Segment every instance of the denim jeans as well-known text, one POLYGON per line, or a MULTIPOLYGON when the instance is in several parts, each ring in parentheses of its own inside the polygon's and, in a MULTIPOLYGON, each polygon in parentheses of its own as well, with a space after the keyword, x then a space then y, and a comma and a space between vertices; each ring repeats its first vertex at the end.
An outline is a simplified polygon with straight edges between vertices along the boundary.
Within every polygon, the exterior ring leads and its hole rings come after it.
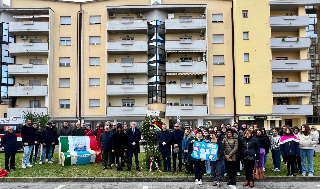
POLYGON ((222 160, 218 160, 220 161, 209 161, 211 169, 213 181, 222 182, 222 177, 221 170, 222 160))
POLYGON ((314 175, 312 174, 314 174, 313 159, 314 149, 300 149, 301 163, 302 169, 302 173, 306 174, 306 173, 314 175), (308 171, 307 173, 306 166, 306 158, 308 162, 308 171))
POLYGON ((205 161, 206 172, 207 174, 211 174, 211 168, 210 161, 205 161))
POLYGON ((53 146, 48 147, 44 146, 43 147, 42 153, 40 161, 42 162, 46 153, 47 149, 49 152, 48 157, 48 161, 51 161, 52 156, 52 152, 53 146))
POLYGON ((24 146, 24 152, 22 160, 22 166, 25 165, 31 164, 30 163, 30 158, 33 147, 33 145, 31 146, 24 146))
POLYGON ((280 150, 272 150, 271 153, 272 151, 272 156, 274 167, 275 168, 276 168, 280 169, 281 161, 280 154, 281 154, 280 150))
POLYGON ((266 165, 268 157, 268 153, 265 153, 264 158, 264 168, 266 168, 266 165))

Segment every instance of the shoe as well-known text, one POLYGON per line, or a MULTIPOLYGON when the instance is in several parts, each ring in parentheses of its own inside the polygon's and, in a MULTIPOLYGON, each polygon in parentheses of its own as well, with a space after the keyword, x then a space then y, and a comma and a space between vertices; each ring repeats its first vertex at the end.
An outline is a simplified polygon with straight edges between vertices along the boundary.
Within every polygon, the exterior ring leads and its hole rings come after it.
POLYGON ((297 176, 294 174, 290 175, 293 176, 297 176))
POLYGON ((176 169, 173 169, 172 172, 176 172, 176 169))
POLYGON ((38 164, 36 160, 34 163, 34 164, 38 164))
POLYGON ((131 169, 129 168, 125 171, 131 171, 131 169))
POLYGON ((40 165, 44 162, 40 161, 39 164, 40 165))
POLYGON ((27 167, 24 165, 22 165, 22 168, 25 169, 27 167))
POLYGON ((202 185, 202 180, 200 178, 198 185, 202 185))
POLYGON ((237 176, 240 176, 240 172, 237 172, 237 176))
POLYGON ((51 161, 55 161, 52 157, 51 160, 51 161))
POLYGON ((163 172, 167 172, 167 169, 164 169, 163 172))
POLYGON ((278 168, 275 168, 274 171, 278 172, 282 171, 278 168))
POLYGON ((228 176, 227 172, 226 174, 225 172, 224 176, 228 176))
POLYGON ((108 169, 112 169, 112 167, 110 166, 108 166, 108 169))
POLYGON ((287 173, 286 176, 290 176, 290 173, 287 173))
POLYGON ((53 162, 52 161, 48 161, 48 163, 52 164, 53 162))
POLYGON ((182 171, 183 173, 182 169, 179 169, 180 174, 182 171))
POLYGON ((217 184, 218 187, 221 187, 221 183, 219 181, 217 184))
POLYGON ((285 165, 287 165, 286 161, 284 164, 285 165))
POLYGON ((10 169, 5 169, 6 172, 10 172, 10 169))
POLYGON ((139 172, 141 171, 138 167, 138 169, 135 170, 139 172))
POLYGON ((26 167, 32 167, 32 165, 31 164, 27 164, 26 167))
POLYGON ((12 168, 11 170, 16 171, 16 168, 12 168))
POLYGON ((48 162, 48 160, 47 158, 45 162, 48 162))
POLYGON ((106 170, 108 168, 106 167, 105 167, 101 170, 106 170))
POLYGON ((196 186, 197 185, 198 185, 199 182, 197 178, 195 181, 196 186))
POLYGON ((306 173, 302 173, 302 176, 306 176, 306 173))
POLYGON ((273 168, 271 169, 273 172, 275 168, 273 168))
POLYGON ((263 172, 265 172, 265 168, 263 168, 263 172))
POLYGON ((244 186, 248 186, 249 185, 249 181, 247 181, 242 185, 244 186))
POLYGON ((213 183, 213 186, 217 186, 217 182, 215 180, 213 183))
POLYGON ((308 174, 308 177, 313 177, 313 174, 308 174))
POLYGON ((112 166, 114 166, 113 162, 111 165, 112 166))
POLYGON ((254 183, 255 182, 251 181, 249 187, 252 187, 250 188, 254 187, 254 183))

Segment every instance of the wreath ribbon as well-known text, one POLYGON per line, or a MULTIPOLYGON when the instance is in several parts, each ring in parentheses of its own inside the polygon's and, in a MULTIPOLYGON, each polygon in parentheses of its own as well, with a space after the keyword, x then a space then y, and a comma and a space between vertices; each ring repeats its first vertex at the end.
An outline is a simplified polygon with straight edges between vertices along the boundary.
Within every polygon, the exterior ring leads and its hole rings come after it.
POLYGON ((150 157, 150 166, 149 171, 150 173, 152 169, 152 165, 154 162, 159 172, 162 172, 159 167, 158 164, 154 159, 154 157, 150 157))

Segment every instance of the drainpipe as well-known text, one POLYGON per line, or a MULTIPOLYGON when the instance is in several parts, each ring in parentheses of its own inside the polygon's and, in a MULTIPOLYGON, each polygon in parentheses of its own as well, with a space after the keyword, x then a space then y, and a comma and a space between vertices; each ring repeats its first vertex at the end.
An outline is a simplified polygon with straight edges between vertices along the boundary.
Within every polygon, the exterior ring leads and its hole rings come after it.
POLYGON ((232 26, 232 53, 233 69, 233 91, 234 107, 234 122, 236 122, 236 114, 237 116, 236 109, 236 94, 235 77, 235 48, 234 31, 234 13, 233 0, 232 2, 231 14, 232 26))

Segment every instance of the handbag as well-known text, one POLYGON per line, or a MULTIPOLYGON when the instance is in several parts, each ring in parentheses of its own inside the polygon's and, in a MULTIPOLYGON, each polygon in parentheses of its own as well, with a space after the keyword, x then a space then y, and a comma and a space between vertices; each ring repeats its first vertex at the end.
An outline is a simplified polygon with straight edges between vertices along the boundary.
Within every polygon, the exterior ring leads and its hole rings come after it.
POLYGON ((264 172, 263 171, 261 167, 259 166, 255 167, 254 166, 253 177, 256 181, 257 180, 261 180, 265 178, 264 172))

